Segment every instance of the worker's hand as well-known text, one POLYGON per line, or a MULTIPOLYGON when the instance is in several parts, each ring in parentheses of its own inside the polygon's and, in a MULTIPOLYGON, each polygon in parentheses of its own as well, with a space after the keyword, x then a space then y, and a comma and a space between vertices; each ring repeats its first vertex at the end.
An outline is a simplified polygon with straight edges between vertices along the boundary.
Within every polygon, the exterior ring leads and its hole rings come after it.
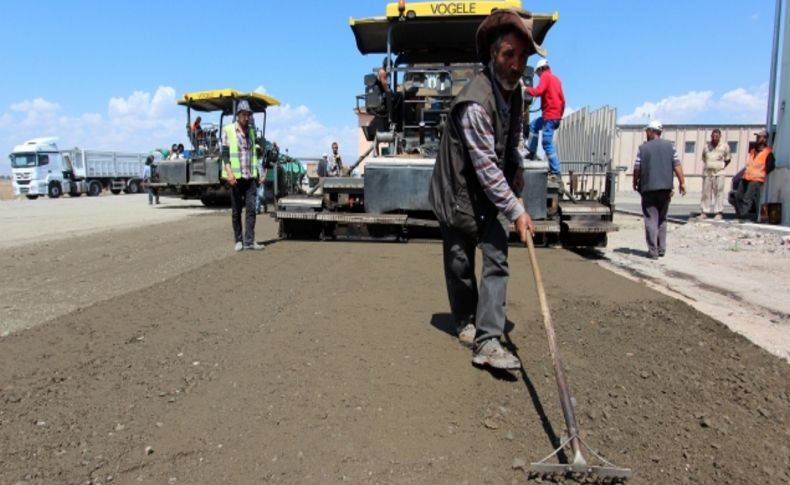
POLYGON ((679 185, 679 194, 680 192, 681 196, 685 196, 686 194, 686 190, 684 182, 679 185))
POLYGON ((533 221, 527 212, 525 212, 518 217, 514 223, 515 228, 517 232, 522 243, 527 244, 527 237, 533 237, 535 232, 533 221))
POLYGON ((230 186, 235 186, 237 183, 237 181, 234 175, 231 174, 228 178, 227 181, 230 186))

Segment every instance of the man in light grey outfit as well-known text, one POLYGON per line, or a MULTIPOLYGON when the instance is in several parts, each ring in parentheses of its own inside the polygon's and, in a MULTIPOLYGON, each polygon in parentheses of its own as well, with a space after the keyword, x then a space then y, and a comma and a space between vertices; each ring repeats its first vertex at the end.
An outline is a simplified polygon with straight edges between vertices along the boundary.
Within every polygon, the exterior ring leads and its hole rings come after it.
POLYGON ((641 194, 647 246, 648 250, 648 258, 653 259, 664 256, 666 252, 666 221, 669 205, 673 192, 673 173, 678 177, 680 195, 685 195, 686 191, 683 170, 674 145, 670 142, 660 138, 664 127, 659 120, 652 120, 645 129, 647 141, 639 147, 633 170, 633 189, 641 194))

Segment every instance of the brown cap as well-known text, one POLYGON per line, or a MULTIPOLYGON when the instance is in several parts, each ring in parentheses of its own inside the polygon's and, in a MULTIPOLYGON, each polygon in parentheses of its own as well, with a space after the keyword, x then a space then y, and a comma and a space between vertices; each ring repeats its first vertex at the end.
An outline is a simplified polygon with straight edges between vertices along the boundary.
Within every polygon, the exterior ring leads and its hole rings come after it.
POLYGON ((759 136, 768 136, 768 134, 767 130, 763 128, 755 132, 754 135, 759 136))
POLYGON ((528 42, 529 50, 528 55, 536 53, 546 58, 546 50, 535 42, 532 35, 533 27, 533 21, 532 17, 529 13, 512 9, 497 9, 484 19, 478 28, 476 38, 478 56, 484 64, 488 63, 490 59, 490 47, 499 33, 506 28, 514 28, 516 32, 520 33, 528 42))

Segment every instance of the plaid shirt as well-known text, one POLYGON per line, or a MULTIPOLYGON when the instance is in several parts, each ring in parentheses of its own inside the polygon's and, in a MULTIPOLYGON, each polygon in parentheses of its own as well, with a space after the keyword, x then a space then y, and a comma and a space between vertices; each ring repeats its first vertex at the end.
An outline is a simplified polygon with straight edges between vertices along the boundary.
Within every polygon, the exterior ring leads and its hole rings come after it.
MULTIPOLYGON (((461 135, 467 148, 475 172, 483 190, 487 197, 508 220, 513 222, 525 212, 524 208, 518 201, 516 196, 506 180, 504 173, 497 165, 498 159, 495 149, 495 143, 494 130, 492 121, 481 105, 474 103, 467 103, 461 110, 459 116, 462 129, 461 135)), ((509 107, 495 87, 499 116, 505 120, 509 120, 509 107)), ((522 166, 522 158, 516 147, 515 154, 517 163, 522 166)), ((517 146, 522 144, 521 138, 517 146)))
MULTIPOLYGON (((248 136, 249 126, 247 131, 242 130, 239 125, 239 123, 234 124, 239 149, 239 158, 242 178, 252 178, 252 166, 251 162, 252 156, 252 151, 251 141, 248 136)), ((228 139, 224 139, 223 144, 226 148, 229 144, 228 139)))

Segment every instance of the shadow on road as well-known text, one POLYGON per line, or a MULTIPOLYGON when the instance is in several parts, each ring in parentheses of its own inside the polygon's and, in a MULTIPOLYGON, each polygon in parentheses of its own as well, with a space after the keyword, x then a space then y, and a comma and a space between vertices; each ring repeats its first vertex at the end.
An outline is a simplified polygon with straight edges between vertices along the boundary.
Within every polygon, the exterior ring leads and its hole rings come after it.
POLYGON ((188 209, 192 210, 197 209, 201 209, 212 212, 218 212, 223 211, 229 209, 222 207, 208 207, 202 204, 188 205, 158 205, 160 206, 155 208, 158 210, 179 210, 188 209))
POLYGON ((647 250, 636 249, 630 248, 614 248, 613 252, 617 253, 643 257, 647 258, 649 254, 647 250))
MULTIPOLYGON (((552 450, 560 447, 561 441, 554 430, 549 418, 546 414, 536 390, 529 377, 522 363, 519 371, 531 399, 536 412, 539 418, 544 431, 550 441, 552 450)), ((518 354, 518 348, 506 333, 506 346, 521 360, 518 354)), ((563 450, 559 450, 557 457, 560 463, 568 463, 568 459, 563 450)))
MULTIPOLYGON (((455 322, 453 316, 448 313, 437 313, 432 315, 430 322, 433 327, 455 338, 457 337, 457 331, 455 322)), ((513 330, 514 324, 509 319, 505 326, 505 333, 507 334, 513 330)))
POLYGON ((586 259, 591 260, 607 260, 609 259, 603 252, 600 248, 591 248, 582 247, 578 248, 568 248, 568 250, 586 259))
MULTIPOLYGON (((517 382, 519 379, 519 373, 525 385, 535 410, 539 418, 544 431, 549 439, 552 449, 558 448, 561 442, 546 414, 536 390, 522 364, 517 374, 507 370, 496 369, 486 366, 475 366, 476 368, 486 371, 493 377, 498 380, 509 382, 517 382)), ((430 323, 435 328, 455 338, 457 334, 454 318, 450 313, 437 313, 432 315, 430 323)), ((509 349, 518 357, 518 347, 514 344, 509 335, 510 331, 514 328, 514 323, 509 320, 506 322, 505 337, 505 346, 509 349)), ((567 458, 561 450, 558 455, 560 462, 567 463, 567 458)))

